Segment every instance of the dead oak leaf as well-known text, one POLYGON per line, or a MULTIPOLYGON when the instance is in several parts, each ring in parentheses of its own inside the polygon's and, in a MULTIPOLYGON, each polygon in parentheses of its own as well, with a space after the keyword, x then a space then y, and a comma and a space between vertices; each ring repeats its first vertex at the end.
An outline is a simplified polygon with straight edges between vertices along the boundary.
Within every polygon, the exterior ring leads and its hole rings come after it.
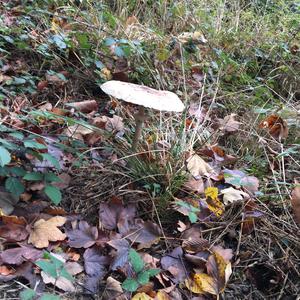
POLYGON ((223 201, 225 205, 229 205, 227 204, 232 203, 240 200, 244 200, 245 198, 249 198, 249 196, 247 193, 240 190, 235 189, 232 187, 228 187, 230 188, 223 189, 221 192, 222 195, 223 193, 223 201))
POLYGON ((281 118, 280 116, 273 114, 269 116, 264 120, 260 123, 259 127, 268 129, 269 133, 273 138, 278 139, 287 138, 288 134, 288 127, 286 121, 281 118))
POLYGON ((199 156, 196 154, 192 154, 186 161, 186 165, 187 169, 194 178, 197 179, 201 178, 203 176, 209 176, 213 174, 214 172, 213 168, 207 163, 199 156))
POLYGON ((208 293, 214 295, 215 295, 219 294, 215 291, 217 290, 216 284, 214 280, 211 276, 208 275, 203 273, 198 273, 200 274, 195 274, 191 277, 185 280, 185 284, 187 288, 191 291, 196 294, 203 294, 208 293))
MULTIPOLYGON (((296 221, 300 226, 300 184, 293 189, 293 190, 291 194, 291 202, 292 206, 296 221)), ((297 182, 296 183, 297 185, 297 182)))
POLYGON ((62 233, 57 227, 64 225, 66 221, 66 218, 61 216, 55 216, 57 217, 53 217, 46 221, 43 218, 34 223, 33 229, 29 236, 28 243, 32 243, 35 247, 39 248, 43 248, 48 247, 49 243, 49 241, 61 241, 65 239, 66 238, 66 234, 62 233))

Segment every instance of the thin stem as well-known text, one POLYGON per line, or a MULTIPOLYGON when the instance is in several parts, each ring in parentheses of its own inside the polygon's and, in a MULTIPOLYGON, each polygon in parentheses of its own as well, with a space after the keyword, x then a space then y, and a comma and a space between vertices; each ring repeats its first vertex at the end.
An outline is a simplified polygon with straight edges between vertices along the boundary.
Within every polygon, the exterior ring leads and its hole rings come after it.
POLYGON ((138 112, 135 116, 136 123, 135 132, 132 144, 132 150, 135 151, 139 140, 141 136, 143 124, 145 119, 145 108, 142 106, 141 105, 138 112))

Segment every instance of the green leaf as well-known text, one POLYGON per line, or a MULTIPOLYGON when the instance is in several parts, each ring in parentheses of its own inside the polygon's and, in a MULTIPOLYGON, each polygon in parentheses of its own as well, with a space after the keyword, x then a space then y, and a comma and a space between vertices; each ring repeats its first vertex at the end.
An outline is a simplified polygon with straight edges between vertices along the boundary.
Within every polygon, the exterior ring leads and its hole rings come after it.
POLYGON ((144 267, 144 263, 142 259, 138 253, 133 249, 130 249, 129 254, 129 260, 135 272, 138 273, 142 271, 144 267))
POLYGON ((58 170, 61 170, 61 167, 59 161, 53 156, 48 153, 43 153, 42 156, 44 160, 48 160, 53 166, 55 168, 58 170))
POLYGON ((28 288, 22 291, 21 292, 19 296, 21 300, 33 300, 36 295, 36 292, 33 290, 28 288))
POLYGON ((139 284, 143 285, 148 283, 150 278, 148 271, 144 271, 144 272, 139 273, 137 277, 137 280, 139 284))
POLYGON ((19 179, 12 177, 10 177, 6 179, 5 184, 5 189, 18 197, 25 191, 25 187, 24 186, 19 179))
POLYGON ((23 142, 25 147, 27 148, 40 149, 38 150, 47 149, 47 146, 43 144, 37 142, 33 140, 27 140, 23 142))
POLYGON ((8 164, 11 160, 11 156, 9 152, 4 147, 0 146, 0 166, 2 166, 2 167, 8 164))
POLYGON ((137 281, 135 279, 131 278, 127 278, 122 284, 122 288, 126 290, 127 291, 132 292, 136 291, 139 285, 137 281))
POLYGON ((61 202, 62 198, 62 195, 59 189, 56 187, 50 185, 46 185, 44 190, 45 194, 49 197, 52 202, 57 205, 61 202))
POLYGON ((159 269, 150 269, 146 271, 149 273, 149 277, 155 276, 160 273, 161 270, 159 269))
POLYGON ((49 261, 41 260, 37 261, 34 263, 42 270, 48 274, 52 277, 56 279, 59 277, 56 266, 53 262, 49 261))
POLYGON ((17 166, 9 168, 10 173, 15 175, 18 176, 23 176, 27 173, 26 172, 22 167, 15 167, 17 166))
POLYGON ((196 223, 198 219, 197 215, 193 212, 189 212, 188 217, 191 223, 196 223))
POLYGON ((43 174, 39 172, 30 172, 32 173, 27 173, 23 178, 24 180, 33 181, 39 181, 43 180, 43 174))
POLYGON ((45 294, 39 299, 42 300, 61 300, 61 298, 59 296, 50 294, 45 294))
POLYGON ((20 140, 24 139, 24 135, 20 132, 12 132, 8 135, 16 139, 20 140))
POLYGON ((48 173, 44 173, 44 180, 48 182, 60 182, 62 181, 61 178, 58 177, 58 176, 51 172, 46 172, 48 173))

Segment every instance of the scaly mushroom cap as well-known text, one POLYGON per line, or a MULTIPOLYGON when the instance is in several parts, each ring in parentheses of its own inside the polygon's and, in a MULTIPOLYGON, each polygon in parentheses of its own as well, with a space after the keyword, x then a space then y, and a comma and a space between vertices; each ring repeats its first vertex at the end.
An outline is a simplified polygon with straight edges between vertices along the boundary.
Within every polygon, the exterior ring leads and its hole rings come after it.
POLYGON ((142 105, 142 106, 155 109, 161 111, 169 111, 180 112, 184 110, 184 105, 177 95, 173 93, 168 91, 156 90, 155 89, 140 85, 124 82, 111 80, 106 82, 100 86, 103 91, 107 94, 121 100, 138 105, 142 105))

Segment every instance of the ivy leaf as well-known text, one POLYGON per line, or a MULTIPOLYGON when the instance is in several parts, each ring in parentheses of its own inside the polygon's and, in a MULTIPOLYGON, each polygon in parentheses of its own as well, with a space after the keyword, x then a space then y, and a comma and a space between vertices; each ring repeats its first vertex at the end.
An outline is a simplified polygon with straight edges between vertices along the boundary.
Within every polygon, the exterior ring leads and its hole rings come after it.
POLYGON ((130 248, 129 255, 129 260, 135 272, 138 273, 142 271, 144 267, 144 263, 142 259, 138 253, 135 250, 131 249, 130 248))
POLYGON ((191 223, 196 223, 198 219, 197 215, 193 212, 189 212, 188 217, 191 223))
POLYGON ((57 205, 61 202, 62 198, 62 195, 60 191, 57 187, 50 185, 46 185, 44 190, 45 194, 49 197, 52 202, 57 205))
POLYGON ((23 178, 24 180, 33 181, 39 181, 43 180, 43 174, 38 172, 29 172, 31 173, 27 173, 23 178))
POLYGON ((54 173, 48 172, 44 174, 44 180, 48 182, 62 182, 61 178, 60 178, 56 175, 54 173))
POLYGON ((17 176, 24 176, 26 174, 26 170, 25 172, 24 168, 20 167, 18 167, 14 166, 16 167, 11 167, 9 170, 11 173, 17 176))
POLYGON ((144 272, 139 273, 137 277, 137 280, 139 284, 144 285, 148 283, 150 278, 149 273, 148 271, 144 271, 144 272))
POLYGON ((11 160, 11 156, 10 154, 4 147, 0 146, 0 166, 2 166, 2 167, 8 164, 8 162, 9 164, 11 160))
POLYGON ((5 186, 6 190, 10 192, 18 197, 25 191, 25 187, 24 186, 19 179, 12 177, 8 177, 5 182, 5 186))
POLYGON ((155 276, 160 273, 160 269, 150 269, 146 271, 149 273, 149 277, 155 276))
POLYGON ((61 300, 61 298, 59 296, 50 294, 45 294, 39 299, 42 300, 61 300))
POLYGON ((127 291, 132 292, 136 291, 139 285, 137 281, 135 279, 131 278, 127 278, 122 284, 122 288, 126 290, 127 291))

